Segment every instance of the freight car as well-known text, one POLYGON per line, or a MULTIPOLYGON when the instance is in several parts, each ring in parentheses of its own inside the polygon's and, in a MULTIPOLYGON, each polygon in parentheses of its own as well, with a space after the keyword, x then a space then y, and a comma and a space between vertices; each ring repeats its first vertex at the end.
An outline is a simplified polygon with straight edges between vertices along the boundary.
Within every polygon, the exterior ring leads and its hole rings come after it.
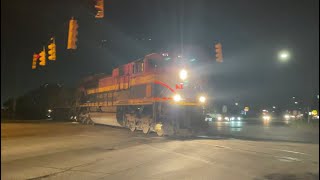
POLYGON ((94 123, 128 128, 132 131, 141 130, 145 133, 156 132, 159 136, 179 134, 181 132, 192 132, 205 126, 205 108, 207 96, 201 83, 201 77, 197 75, 198 73, 193 71, 193 65, 185 61, 179 57, 171 57, 167 54, 162 54, 155 53, 147 55, 143 58, 113 69, 112 75, 97 75, 88 77, 83 80, 79 89, 79 94, 75 109, 77 120, 89 120, 94 123))

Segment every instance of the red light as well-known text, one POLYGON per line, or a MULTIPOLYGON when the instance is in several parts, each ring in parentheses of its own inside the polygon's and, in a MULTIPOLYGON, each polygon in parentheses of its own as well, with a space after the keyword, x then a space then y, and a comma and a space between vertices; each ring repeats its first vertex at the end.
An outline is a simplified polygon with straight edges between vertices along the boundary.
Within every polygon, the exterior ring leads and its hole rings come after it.
POLYGON ((176 84, 176 89, 183 89, 183 83, 179 83, 181 84, 176 84))

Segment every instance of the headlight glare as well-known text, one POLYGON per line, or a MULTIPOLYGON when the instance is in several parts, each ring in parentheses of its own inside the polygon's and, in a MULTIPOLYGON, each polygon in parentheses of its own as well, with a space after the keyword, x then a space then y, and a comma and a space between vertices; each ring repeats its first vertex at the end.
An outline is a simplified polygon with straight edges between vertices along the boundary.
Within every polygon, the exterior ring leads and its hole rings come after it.
POLYGON ((204 96, 200 96, 199 100, 201 103, 205 103, 206 102, 206 98, 204 96))
POLYGON ((181 96, 179 94, 175 94, 177 95, 174 95, 173 99, 176 103, 177 102, 181 101, 181 96))
POLYGON ((181 80, 186 80, 188 75, 187 71, 184 69, 183 69, 179 72, 179 76, 181 80))

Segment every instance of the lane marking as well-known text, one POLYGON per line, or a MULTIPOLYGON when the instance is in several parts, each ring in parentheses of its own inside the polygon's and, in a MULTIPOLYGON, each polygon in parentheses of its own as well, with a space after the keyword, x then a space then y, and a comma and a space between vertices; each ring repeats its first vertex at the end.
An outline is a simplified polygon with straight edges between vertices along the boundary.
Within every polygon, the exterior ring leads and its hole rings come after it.
POLYGON ((87 137, 104 137, 106 136, 100 135, 74 135, 74 136, 87 137))
MULTIPOLYGON (((209 145, 211 146, 224 148, 228 149, 244 151, 249 152, 254 152, 258 154, 262 154, 270 156, 276 158, 280 161, 289 162, 302 162, 302 160, 300 159, 288 156, 277 156, 267 153, 255 151, 249 150, 240 149, 230 148, 230 147, 211 144, 195 142, 196 143, 205 145, 209 145)), ((279 151, 288 152, 296 154, 298 154, 309 155, 301 152, 292 151, 288 150, 276 149, 272 149, 270 150, 275 150, 279 151)))
POLYGON ((303 161, 297 158, 290 157, 286 156, 273 156, 279 159, 277 160, 288 162, 299 161, 297 162, 303 161))
MULTIPOLYGON (((192 156, 181 153, 176 152, 167 150, 160 148, 155 147, 148 144, 143 144, 145 145, 153 149, 154 149, 168 153, 174 154, 179 156, 193 160, 199 161, 212 165, 218 166, 218 167, 226 169, 230 171, 230 170, 230 168, 222 164, 211 162, 213 161, 208 161, 201 158, 199 158, 192 156)), ((232 171, 239 174, 243 175, 244 177, 248 177, 248 179, 251 179, 255 177, 253 176, 248 174, 243 172, 244 171, 235 170, 237 169, 232 169, 231 171, 232 171)))
POLYGON ((294 151, 287 150, 277 149, 271 149, 273 150, 285 152, 297 154, 307 155, 310 156, 310 155, 305 153, 294 151))
POLYGON ((194 141, 193 143, 198 143, 199 144, 212 146, 221 148, 232 149, 231 147, 220 145, 211 144, 198 142, 194 141))
POLYGON ((149 146, 151 148, 162 151, 168 153, 174 154, 180 156, 193 160, 199 161, 209 164, 215 164, 211 162, 203 159, 191 156, 181 153, 176 152, 163 149, 154 147, 150 145, 146 144, 143 144, 149 146))
MULTIPOLYGON (((312 156, 311 155, 306 153, 295 151, 280 149, 269 148, 272 150, 286 152, 291 153, 304 155, 308 156, 312 156)), ((218 147, 230 149, 232 149, 231 147, 223 146, 222 146, 211 144, 196 142, 196 143, 208 145, 218 147)), ((254 145, 253 145, 249 145, 251 146, 258 147, 254 145)), ((201 137, 200 135, 199 137, 201 137)), ((239 150, 241 150, 240 148, 239 150)))
POLYGON ((217 145, 213 145, 216 147, 230 149, 231 149, 233 148, 225 146, 217 145))
MULTIPOLYGON (((254 151, 250 150, 239 149, 231 148, 230 147, 211 144, 195 142, 196 143, 205 145, 209 145, 211 146, 224 148, 229 149, 244 151, 249 152, 254 152, 258 154, 262 154, 270 156, 276 158, 280 161, 287 162, 302 162, 302 160, 300 159, 288 156, 275 156, 271 154, 267 153, 254 151)), ((298 154, 302 154, 307 155, 307 154, 299 152, 286 150, 276 149, 271 149, 274 150, 288 152, 298 154)))

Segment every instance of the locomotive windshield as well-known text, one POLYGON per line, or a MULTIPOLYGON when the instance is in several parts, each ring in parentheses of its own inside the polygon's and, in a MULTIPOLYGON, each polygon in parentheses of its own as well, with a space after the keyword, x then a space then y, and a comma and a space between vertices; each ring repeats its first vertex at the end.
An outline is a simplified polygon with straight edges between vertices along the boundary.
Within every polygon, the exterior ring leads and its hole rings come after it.
POLYGON ((164 59, 149 59, 148 61, 150 69, 151 68, 164 68, 170 66, 172 63, 172 61, 164 59))

